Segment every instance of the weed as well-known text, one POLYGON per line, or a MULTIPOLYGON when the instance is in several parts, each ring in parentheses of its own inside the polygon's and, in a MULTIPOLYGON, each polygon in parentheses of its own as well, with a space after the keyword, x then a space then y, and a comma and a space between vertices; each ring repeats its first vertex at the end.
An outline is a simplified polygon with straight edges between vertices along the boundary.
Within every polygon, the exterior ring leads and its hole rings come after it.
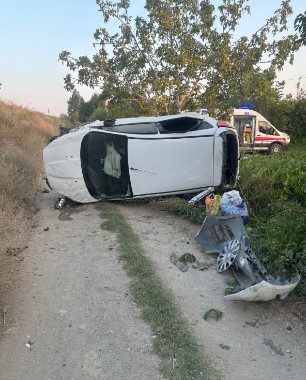
POLYGON ((227 278, 226 282, 228 286, 232 287, 236 287, 239 283, 237 279, 235 278, 237 277, 232 277, 228 279, 227 278))
POLYGON ((224 294, 226 295, 230 294, 239 284, 239 282, 236 277, 232 277, 228 279, 227 278, 226 283, 229 286, 225 289, 224 294))
POLYGON ((184 254, 179 257, 179 261, 185 263, 192 263, 196 262, 196 258, 193 254, 189 253, 186 253, 184 254))
POLYGON ((279 275, 283 277, 292 275, 298 272, 303 277, 296 291, 306 296, 306 216, 305 209, 306 203, 305 198, 306 170, 306 151, 298 146, 293 146, 290 151, 279 155, 268 156, 260 155, 247 156, 241 163, 241 176, 239 184, 242 195, 247 202, 252 217, 250 225, 247 230, 252 243, 254 252, 265 265, 270 273, 275 276, 279 275))
POLYGON ((211 308, 213 309, 208 310, 205 314, 203 318, 204 320, 208 320, 208 319, 212 318, 218 321, 221 319, 222 319, 223 313, 220 311, 216 309, 211 308))

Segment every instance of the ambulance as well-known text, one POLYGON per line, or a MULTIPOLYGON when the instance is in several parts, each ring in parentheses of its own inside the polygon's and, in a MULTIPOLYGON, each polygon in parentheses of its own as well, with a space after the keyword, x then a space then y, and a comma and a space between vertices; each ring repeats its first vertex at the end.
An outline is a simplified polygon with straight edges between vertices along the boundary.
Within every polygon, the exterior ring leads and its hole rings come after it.
POLYGON ((266 119, 262 115, 257 112, 247 108, 243 108, 239 109, 235 109, 231 117, 230 122, 235 128, 238 134, 240 148, 247 151, 265 151, 272 154, 279 153, 288 147, 290 143, 290 139, 289 135, 278 130, 266 119))

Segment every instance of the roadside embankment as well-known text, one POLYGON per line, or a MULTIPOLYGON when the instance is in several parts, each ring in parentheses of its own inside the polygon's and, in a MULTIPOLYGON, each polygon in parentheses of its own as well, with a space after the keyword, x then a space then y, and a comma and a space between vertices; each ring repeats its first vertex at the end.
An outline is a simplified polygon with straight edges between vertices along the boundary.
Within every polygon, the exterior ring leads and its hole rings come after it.
POLYGON ((15 105, 0 101, 0 258, 6 252, 7 248, 14 248, 19 247, 24 244, 23 237, 26 226, 32 213, 36 211, 35 202, 35 197, 38 188, 38 184, 42 177, 42 152, 48 138, 55 134, 57 118, 41 114, 15 105))

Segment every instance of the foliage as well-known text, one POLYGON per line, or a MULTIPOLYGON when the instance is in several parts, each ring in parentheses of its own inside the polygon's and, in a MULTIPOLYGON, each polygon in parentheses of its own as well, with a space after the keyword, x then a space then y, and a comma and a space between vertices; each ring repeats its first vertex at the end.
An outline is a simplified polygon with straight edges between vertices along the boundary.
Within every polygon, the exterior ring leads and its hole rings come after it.
POLYGON ((244 193, 256 208, 256 214, 266 214, 262 206, 268 203, 277 201, 284 202, 290 200, 297 202, 304 207, 306 206, 305 196, 306 176, 306 157, 303 143, 299 145, 291 147, 289 152, 277 155, 244 155, 241 161, 241 172, 240 185, 244 193))
POLYGON ((75 82, 92 87, 100 86, 110 101, 116 104, 125 104, 125 110, 139 108, 142 114, 160 114, 177 113, 189 107, 198 107, 204 104, 213 113, 223 113, 230 107, 235 99, 240 99, 242 94, 258 98, 270 88, 277 70, 281 69, 288 58, 292 61, 294 52, 300 47, 297 35, 282 36, 287 27, 287 18, 292 12, 289 0, 282 1, 280 7, 250 37, 245 36, 238 38, 234 37, 236 28, 241 18, 251 12, 246 0, 223 0, 217 8, 208 0, 147 0, 145 4, 146 15, 134 17, 130 15, 130 0, 116 2, 105 0, 96 0, 106 25, 118 22, 120 29, 113 34, 105 27, 97 29, 94 35, 99 50, 91 59, 84 55, 74 59, 69 51, 63 51, 58 58, 72 71, 77 73, 77 79, 68 74, 65 78, 65 89, 73 90, 75 82), (268 68, 262 72, 258 66, 262 61, 264 56, 268 56, 268 68))
POLYGON ((251 215, 251 221, 248 231, 254 251, 273 275, 291 275, 298 272, 302 277, 302 283, 298 289, 306 295, 306 215, 305 211, 306 205, 305 197, 306 193, 306 159, 305 144, 291 147, 290 151, 276 156, 260 155, 247 155, 241 160, 240 169, 241 178, 239 182, 240 190, 244 199, 246 199, 251 215))
POLYGON ((295 30, 297 30, 299 32, 300 36, 299 43, 306 45, 306 12, 305 10, 304 14, 299 14, 296 18, 294 24, 295 30))
POLYGON ((68 106, 67 112, 71 122, 73 123, 79 120, 79 113, 81 104, 85 101, 84 100, 76 89, 74 89, 71 96, 67 102, 68 106))
POLYGON ((306 99, 304 90, 300 88, 299 81, 297 84, 297 96, 295 100, 291 95, 281 100, 279 96, 271 97, 262 97, 261 101, 252 107, 266 117, 278 130, 285 132, 289 134, 293 142, 299 142, 306 137, 306 99))
POLYGON ((141 113, 137 113, 135 109, 126 109, 127 103, 122 108, 122 104, 118 104, 114 101, 109 104, 106 98, 104 93, 97 94, 97 93, 92 95, 89 101, 85 102, 82 97, 76 98, 76 96, 70 98, 70 103, 68 100, 68 105, 71 104, 74 97, 74 105, 73 112, 69 114, 71 123, 75 123, 77 121, 83 123, 89 122, 97 120, 102 120, 121 117, 126 116, 136 116, 141 113))
POLYGON ((106 108, 102 106, 99 106, 89 115, 88 120, 84 120, 87 121, 92 121, 99 120, 104 121, 102 120, 110 119, 110 117, 108 117, 108 112, 106 108))

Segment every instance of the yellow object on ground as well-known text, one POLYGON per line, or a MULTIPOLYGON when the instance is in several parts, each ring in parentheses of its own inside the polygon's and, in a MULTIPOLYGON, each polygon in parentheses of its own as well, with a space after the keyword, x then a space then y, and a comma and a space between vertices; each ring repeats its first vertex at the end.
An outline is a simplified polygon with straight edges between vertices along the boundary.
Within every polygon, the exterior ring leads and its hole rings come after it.
POLYGON ((206 211, 207 215, 218 215, 220 200, 221 202, 221 196, 213 194, 208 195, 205 199, 206 211))

